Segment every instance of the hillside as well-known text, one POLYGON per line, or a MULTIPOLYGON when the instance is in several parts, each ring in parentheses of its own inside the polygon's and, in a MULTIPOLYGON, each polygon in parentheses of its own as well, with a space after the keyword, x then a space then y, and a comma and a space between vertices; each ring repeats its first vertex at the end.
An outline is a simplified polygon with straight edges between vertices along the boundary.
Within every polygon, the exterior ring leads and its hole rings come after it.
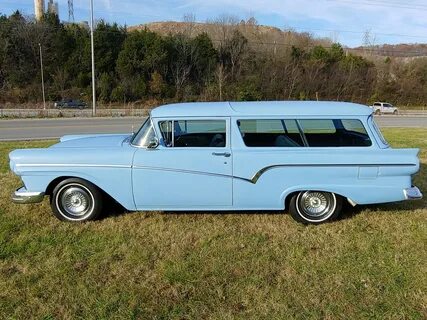
POLYGON ((360 51, 365 51, 369 53, 371 50, 375 55, 379 56, 398 57, 402 58, 427 57, 427 44, 414 43, 416 44, 393 44, 395 45, 388 44, 378 45, 367 47, 361 46, 353 49, 360 51))
POLYGON ((314 38, 310 33, 301 33, 290 30, 282 30, 278 28, 264 25, 258 25, 255 20, 250 19, 246 21, 243 20, 239 22, 231 21, 217 21, 204 23, 194 22, 179 22, 173 21, 159 22, 155 22, 128 27, 128 30, 141 30, 145 28, 157 33, 165 35, 170 34, 184 33, 191 36, 195 36, 201 33, 206 32, 214 42, 219 43, 227 38, 236 30, 240 31, 248 40, 251 45, 268 45, 272 47, 276 46, 290 46, 295 45, 301 47, 307 47, 320 44, 327 46, 333 42, 329 39, 319 38, 314 38))
MULTIPOLYGON (((256 24, 256 22, 250 20, 246 21, 243 20, 237 23, 226 21, 220 22, 218 21, 205 23, 168 21, 162 22, 155 22, 129 27, 128 30, 141 30, 145 28, 164 35, 170 34, 183 33, 193 36, 205 32, 216 42, 220 42, 235 30, 239 30, 249 41, 252 44, 265 45, 290 46, 295 45, 301 47, 308 47, 320 44, 326 46, 332 45, 332 40, 328 38, 316 38, 312 35, 308 33, 302 33, 291 30, 284 30, 274 27, 256 24)), ((427 56, 427 44, 416 43, 414 44, 391 44, 377 45, 368 47, 364 46, 349 48, 349 51, 359 55, 370 56, 386 56, 400 58, 408 58, 423 57, 427 56)))

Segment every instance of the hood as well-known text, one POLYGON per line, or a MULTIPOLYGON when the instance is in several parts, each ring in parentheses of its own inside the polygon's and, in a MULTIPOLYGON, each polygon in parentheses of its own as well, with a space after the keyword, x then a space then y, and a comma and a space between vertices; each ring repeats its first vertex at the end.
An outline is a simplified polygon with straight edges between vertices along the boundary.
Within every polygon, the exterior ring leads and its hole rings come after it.
POLYGON ((53 148, 78 148, 109 147, 116 147, 120 146, 125 142, 129 141, 132 134, 126 133, 128 134, 98 134, 76 135, 67 135, 60 138, 60 142, 50 147, 53 148))

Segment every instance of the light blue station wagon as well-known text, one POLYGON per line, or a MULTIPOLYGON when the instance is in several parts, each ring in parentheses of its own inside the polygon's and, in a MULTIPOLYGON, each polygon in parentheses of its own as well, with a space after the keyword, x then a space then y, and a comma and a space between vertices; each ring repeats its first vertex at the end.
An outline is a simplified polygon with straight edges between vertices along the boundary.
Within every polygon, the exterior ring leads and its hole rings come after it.
POLYGON ((316 224, 334 219, 338 216, 345 201, 353 205, 391 202, 421 198, 422 194, 411 182, 411 176, 419 170, 418 149, 392 149, 386 142, 374 121, 370 107, 350 103, 330 102, 218 102, 172 104, 155 108, 136 134, 69 135, 62 137, 58 143, 48 148, 17 150, 10 153, 10 169, 21 177, 24 185, 12 195, 15 203, 33 203, 42 201, 45 195, 49 195, 53 212, 59 219, 69 221, 85 221, 98 218, 110 197, 128 210, 288 210, 296 221, 316 224))

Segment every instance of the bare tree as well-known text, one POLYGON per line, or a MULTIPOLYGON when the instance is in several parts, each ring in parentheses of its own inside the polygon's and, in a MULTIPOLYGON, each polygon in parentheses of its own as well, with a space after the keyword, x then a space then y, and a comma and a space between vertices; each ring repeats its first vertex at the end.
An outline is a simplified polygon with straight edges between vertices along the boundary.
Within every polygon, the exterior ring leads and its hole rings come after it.
POLYGON ((183 29, 183 34, 184 34, 189 37, 193 37, 194 35, 195 28, 196 22, 196 17, 195 15, 191 13, 188 13, 184 15, 183 20, 185 24, 184 31, 183 29))
POLYGON ((52 76, 54 86, 61 96, 61 98, 64 98, 64 94, 66 86, 67 83, 69 79, 69 75, 67 71, 63 68, 58 68, 54 74, 52 76))
POLYGON ((192 70, 194 66, 194 62, 197 48, 195 46, 188 37, 182 34, 179 34, 174 37, 173 42, 174 49, 175 53, 175 58, 171 66, 171 70, 173 77, 176 91, 176 95, 179 99, 182 97, 182 90, 187 82, 190 76, 192 70))
POLYGON ((222 101, 223 99, 223 87, 225 82, 227 78, 226 70, 225 69, 223 63, 220 63, 217 68, 215 72, 215 77, 218 84, 219 96, 219 100, 222 101))

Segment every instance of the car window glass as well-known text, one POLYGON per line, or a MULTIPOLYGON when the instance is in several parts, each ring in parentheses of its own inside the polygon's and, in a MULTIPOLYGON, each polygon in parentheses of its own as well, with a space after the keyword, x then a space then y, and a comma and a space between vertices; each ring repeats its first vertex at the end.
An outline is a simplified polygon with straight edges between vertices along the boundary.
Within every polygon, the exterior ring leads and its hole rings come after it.
POLYGON ((314 133, 333 134, 337 131, 336 130, 335 126, 332 120, 329 120, 320 119, 316 120, 300 120, 299 119, 300 125, 301 123, 304 129, 304 133, 314 133))
POLYGON ((343 120, 339 119, 323 120, 325 119, 308 120, 302 119, 304 120, 298 120, 307 142, 308 146, 313 147, 354 147, 371 146, 372 143, 366 130, 361 121, 356 119, 347 119, 343 120))
POLYGON ((375 121, 372 117, 368 118, 370 119, 372 126, 376 132, 382 143, 387 147, 389 146, 388 142, 387 141, 384 137, 381 131, 375 121))
POLYGON ((343 119, 345 120, 341 120, 343 126, 345 130, 349 131, 358 132, 363 134, 367 134, 366 130, 363 125, 359 120, 353 120, 343 119))
POLYGON ((162 134, 163 144, 168 147, 226 147, 226 120, 176 120, 174 121, 163 121, 159 122, 159 127, 162 134))
POLYGON ((150 120, 148 118, 134 137, 131 144, 143 147, 147 147, 150 142, 151 141, 155 138, 155 134, 154 129, 150 120))
POLYGON ((269 119, 242 119, 237 121, 238 126, 245 145, 249 147, 298 147, 303 146, 303 142, 295 120, 269 119))

